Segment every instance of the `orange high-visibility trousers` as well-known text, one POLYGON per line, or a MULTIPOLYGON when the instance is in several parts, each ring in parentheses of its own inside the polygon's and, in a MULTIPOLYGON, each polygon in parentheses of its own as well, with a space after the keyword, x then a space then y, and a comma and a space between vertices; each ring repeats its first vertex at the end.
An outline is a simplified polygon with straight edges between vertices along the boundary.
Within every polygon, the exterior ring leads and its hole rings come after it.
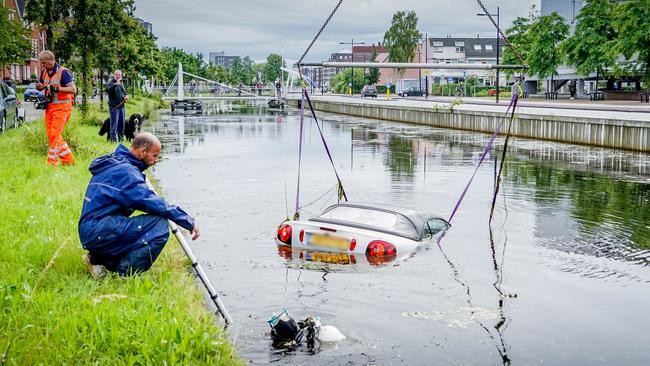
POLYGON ((62 164, 67 165, 74 164, 75 160, 72 152, 63 138, 62 134, 67 123, 70 118, 73 108, 71 103, 57 104, 50 103, 45 111, 45 124, 49 147, 47 157, 47 164, 54 166, 58 164, 59 157, 62 164))

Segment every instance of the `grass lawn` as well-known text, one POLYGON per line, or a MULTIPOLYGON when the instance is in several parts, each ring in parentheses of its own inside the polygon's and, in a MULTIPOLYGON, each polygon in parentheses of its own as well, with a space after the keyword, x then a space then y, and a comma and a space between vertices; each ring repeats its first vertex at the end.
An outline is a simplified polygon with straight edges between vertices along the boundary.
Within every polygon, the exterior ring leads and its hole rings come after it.
MULTIPOLYGON (((244 364, 235 353, 212 313, 206 306, 202 289, 189 269, 189 264, 173 237, 151 270, 141 275, 126 278, 110 275, 101 281, 93 280, 81 259, 84 252, 79 242, 77 228, 83 197, 90 174, 87 169, 92 158, 111 151, 116 147, 97 135, 98 127, 87 121, 82 124, 79 116, 75 113, 64 134, 77 158, 75 166, 50 168, 45 164, 47 144, 42 119, 0 135, 4 156, 0 171, 0 240, 0 365, 100 364, 105 365, 219 364, 223 365, 244 364)), ((153 108, 157 102, 151 99, 133 98, 126 114, 153 108)))

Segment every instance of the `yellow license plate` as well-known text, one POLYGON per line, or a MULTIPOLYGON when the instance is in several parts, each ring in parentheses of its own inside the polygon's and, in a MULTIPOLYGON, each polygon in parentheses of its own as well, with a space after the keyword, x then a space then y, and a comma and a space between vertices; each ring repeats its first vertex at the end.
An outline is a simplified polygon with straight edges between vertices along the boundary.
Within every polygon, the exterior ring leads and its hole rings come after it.
POLYGON ((319 262, 323 263, 342 264, 350 264, 350 258, 348 254, 344 253, 339 253, 317 252, 305 252, 304 257, 305 260, 319 262))
POLYGON ((349 244, 349 240, 344 238, 336 237, 327 235, 315 234, 309 234, 308 241, 309 245, 330 249, 343 250, 347 251, 349 244))

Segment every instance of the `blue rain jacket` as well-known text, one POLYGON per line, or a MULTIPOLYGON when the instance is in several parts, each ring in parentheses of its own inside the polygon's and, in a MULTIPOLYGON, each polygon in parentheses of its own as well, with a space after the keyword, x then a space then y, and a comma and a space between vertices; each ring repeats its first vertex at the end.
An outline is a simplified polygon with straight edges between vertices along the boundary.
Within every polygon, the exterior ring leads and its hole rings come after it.
MULTIPOLYGON (((148 166, 133 155, 127 148, 120 144, 113 154, 105 155, 95 159, 90 165, 89 170, 93 174, 86 191, 78 228, 80 240, 84 248, 92 250, 96 246, 104 244, 108 241, 114 241, 119 242, 120 235, 126 230, 126 220, 110 220, 115 216, 128 217, 136 210, 163 217, 190 231, 194 226, 194 220, 183 210, 176 206, 170 205, 162 198, 154 194, 146 184, 144 171, 148 166), (124 223, 124 227, 114 227, 116 222, 124 223)), ((130 243, 119 243, 112 254, 120 254, 132 249, 130 243)))

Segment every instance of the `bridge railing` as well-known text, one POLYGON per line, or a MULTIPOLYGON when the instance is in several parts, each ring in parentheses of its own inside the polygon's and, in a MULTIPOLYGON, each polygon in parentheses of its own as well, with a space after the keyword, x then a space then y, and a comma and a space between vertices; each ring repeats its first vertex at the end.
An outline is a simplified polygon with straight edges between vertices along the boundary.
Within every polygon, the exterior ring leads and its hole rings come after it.
MULTIPOLYGON (((194 87, 186 85, 183 87, 184 97, 261 97, 274 98, 276 94, 276 89, 271 86, 267 86, 260 88, 249 86, 244 86, 240 89, 238 86, 216 85, 198 85, 194 87)), ((157 91, 169 98, 175 98, 178 94, 178 87, 174 85, 172 86, 157 86, 152 88, 152 91, 157 91)))

